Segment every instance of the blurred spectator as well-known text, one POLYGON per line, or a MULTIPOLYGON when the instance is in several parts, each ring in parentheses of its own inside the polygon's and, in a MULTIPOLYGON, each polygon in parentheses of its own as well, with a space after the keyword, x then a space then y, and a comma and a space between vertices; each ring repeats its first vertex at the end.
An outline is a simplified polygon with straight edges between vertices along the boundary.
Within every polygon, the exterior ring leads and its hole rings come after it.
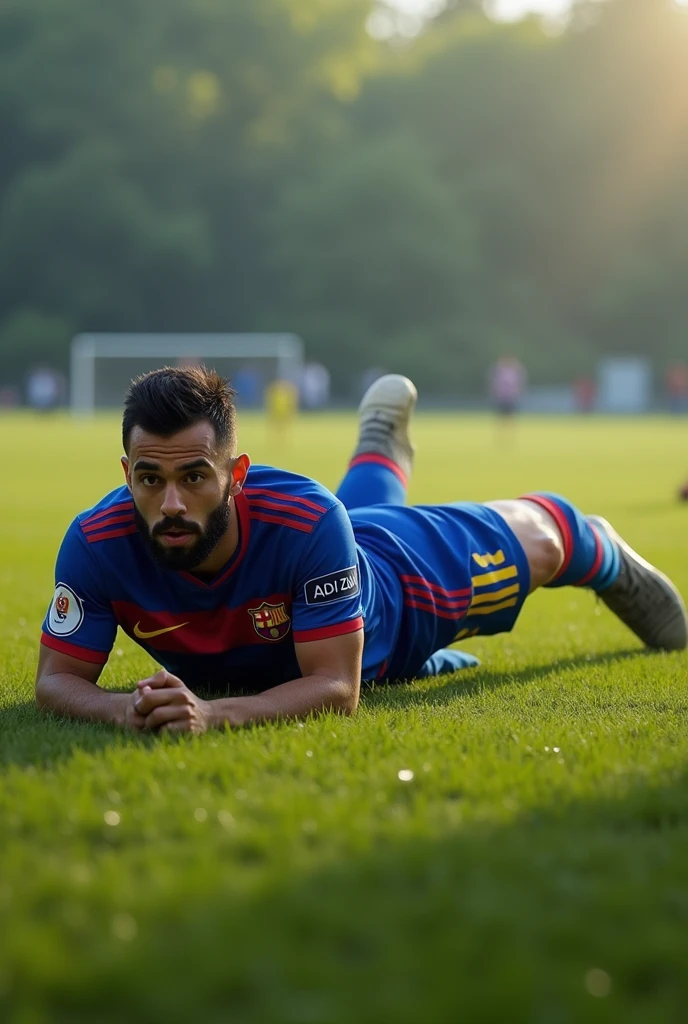
POLYGON ((330 394, 330 373, 324 365, 318 362, 307 362, 303 368, 300 383, 300 396, 302 407, 306 409, 322 409, 328 405, 330 394))
POLYGON ((597 390, 595 380, 591 377, 581 377, 574 381, 573 390, 576 409, 582 413, 590 413, 593 409, 595 405, 597 390))
POLYGON ((64 378, 60 373, 52 368, 44 366, 32 368, 27 377, 26 386, 26 394, 28 405, 33 409, 40 412, 47 412, 52 411, 59 407, 64 396, 64 378))
POLYGON ((676 414, 683 414, 688 412, 688 364, 678 361, 668 367, 665 377, 665 387, 670 411, 676 414))
POLYGON ((527 373, 522 363, 514 356, 507 355, 499 358, 491 369, 489 379, 489 393, 493 405, 500 417, 511 417, 518 411, 527 386, 527 373))
POLYGON ((234 376, 232 382, 237 394, 238 401, 244 408, 255 408, 260 406, 263 392, 263 381, 261 372, 255 365, 250 363, 241 365, 234 376))
POLYGON ((264 400, 268 423, 273 433, 273 441, 281 442, 286 439, 288 432, 298 410, 298 389, 292 381, 284 379, 274 379, 266 388, 264 394, 264 400))
POLYGON ((21 399, 20 393, 18 388, 14 386, 9 385, 7 386, 0 387, 0 408, 6 409, 19 407, 21 399))

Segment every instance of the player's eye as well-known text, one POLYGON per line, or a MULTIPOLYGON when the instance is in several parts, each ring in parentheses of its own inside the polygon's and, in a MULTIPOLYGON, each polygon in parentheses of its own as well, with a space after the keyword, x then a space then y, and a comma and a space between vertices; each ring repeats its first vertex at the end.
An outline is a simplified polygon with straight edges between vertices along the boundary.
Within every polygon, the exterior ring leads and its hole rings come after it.
POLYGON ((188 483, 194 484, 199 483, 204 480, 204 475, 199 472, 192 472, 187 475, 186 479, 188 483))
POLYGON ((150 487, 155 486, 158 481, 157 475, 149 474, 145 474, 139 478, 141 483, 146 487, 150 487))

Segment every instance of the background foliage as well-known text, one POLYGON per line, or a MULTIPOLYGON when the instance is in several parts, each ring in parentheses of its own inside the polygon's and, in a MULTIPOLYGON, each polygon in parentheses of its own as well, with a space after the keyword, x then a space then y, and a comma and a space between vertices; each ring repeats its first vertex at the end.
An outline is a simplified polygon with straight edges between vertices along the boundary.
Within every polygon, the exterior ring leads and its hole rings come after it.
POLYGON ((36 359, 63 364, 70 336, 78 330, 295 330, 305 336, 310 354, 331 366, 339 391, 371 361, 414 374, 425 389, 464 394, 482 383, 489 359, 506 350, 525 357, 535 382, 555 382, 589 370, 600 352, 654 353, 660 365, 685 350, 688 243, 688 12, 668 0, 612 0, 578 3, 567 30, 554 36, 533 19, 513 25, 492 23, 475 3, 451 3, 412 40, 375 40, 368 30, 374 0, 119 0, 118 4, 72 0, 0 0, 0 382, 17 381, 36 359))

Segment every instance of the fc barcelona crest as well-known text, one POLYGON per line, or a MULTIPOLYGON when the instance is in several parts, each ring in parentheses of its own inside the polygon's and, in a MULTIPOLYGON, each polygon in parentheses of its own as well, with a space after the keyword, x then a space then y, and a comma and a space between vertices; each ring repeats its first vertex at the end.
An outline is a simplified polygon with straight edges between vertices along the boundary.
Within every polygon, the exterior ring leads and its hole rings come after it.
POLYGON ((274 604, 263 602, 258 608, 248 609, 253 621, 253 625, 256 632, 261 638, 270 641, 278 641, 284 638, 290 630, 291 620, 284 603, 274 604))

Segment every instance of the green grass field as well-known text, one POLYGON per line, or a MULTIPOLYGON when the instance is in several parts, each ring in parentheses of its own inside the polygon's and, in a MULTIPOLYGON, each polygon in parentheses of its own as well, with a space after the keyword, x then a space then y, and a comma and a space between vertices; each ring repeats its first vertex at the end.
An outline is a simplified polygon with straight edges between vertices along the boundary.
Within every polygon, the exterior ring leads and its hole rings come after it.
MULTIPOLYGON (((530 600, 513 634, 466 645, 483 659, 482 668, 420 685, 376 689, 365 697, 358 715, 185 738, 139 737, 39 716, 31 698, 39 628, 51 592, 55 551, 70 518, 120 482, 118 421, 107 417, 89 424, 8 415, 0 419, 0 439, 6 467, 0 566, 0 1020, 28 1024, 50 1021, 283 1022, 287 1024, 474 1024, 485 1021, 538 1024, 683 1022, 688 1001, 688 655, 649 654, 589 593, 572 590, 539 593, 530 600)), ((600 512, 688 593, 688 510, 674 502, 675 487, 688 467, 688 426, 678 421, 533 420, 521 422, 510 446, 497 448, 493 423, 485 418, 429 416, 417 420, 418 460, 411 501, 503 498, 536 488, 562 491, 588 511, 600 512)), ((271 439, 258 419, 243 419, 241 441, 255 461, 273 461, 336 486, 354 438, 353 417, 302 419, 290 438, 271 439)), ((125 688, 148 671, 150 661, 123 637, 104 676, 106 686, 125 688)))

